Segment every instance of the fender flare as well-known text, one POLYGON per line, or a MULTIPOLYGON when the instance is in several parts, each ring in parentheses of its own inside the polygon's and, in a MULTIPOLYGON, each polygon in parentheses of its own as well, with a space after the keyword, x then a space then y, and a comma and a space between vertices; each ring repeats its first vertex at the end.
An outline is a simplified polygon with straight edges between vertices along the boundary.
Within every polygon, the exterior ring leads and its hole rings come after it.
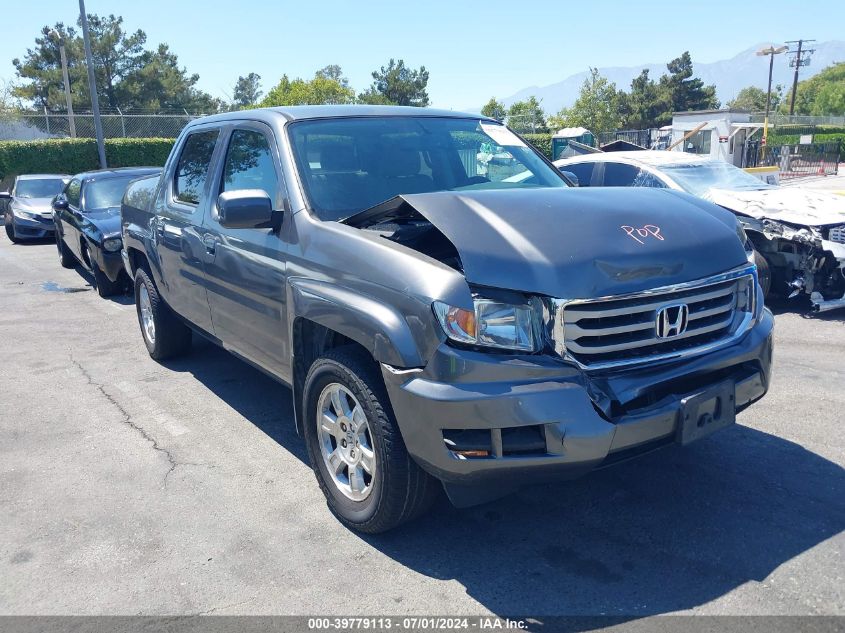
POLYGON ((409 325, 401 313, 394 308, 374 298, 332 283, 303 278, 290 278, 289 283, 289 299, 288 304, 291 317, 288 321, 290 330, 289 340, 293 341, 293 323, 298 318, 304 318, 330 329, 358 343, 370 352, 376 361, 403 368, 421 367, 425 364, 414 336, 409 325))

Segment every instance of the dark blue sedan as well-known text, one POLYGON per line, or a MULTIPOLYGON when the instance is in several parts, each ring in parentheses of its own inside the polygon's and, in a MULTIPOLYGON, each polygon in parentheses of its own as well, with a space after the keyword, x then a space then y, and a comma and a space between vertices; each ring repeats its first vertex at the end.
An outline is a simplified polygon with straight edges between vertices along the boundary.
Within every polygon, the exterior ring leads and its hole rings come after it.
POLYGON ((127 186, 134 179, 160 173, 161 168, 143 167, 131 167, 87 172, 75 175, 53 202, 56 242, 61 264, 64 268, 73 268, 79 263, 93 274, 96 287, 100 296, 105 297, 120 293, 127 287, 128 281, 121 261, 120 204, 127 186))

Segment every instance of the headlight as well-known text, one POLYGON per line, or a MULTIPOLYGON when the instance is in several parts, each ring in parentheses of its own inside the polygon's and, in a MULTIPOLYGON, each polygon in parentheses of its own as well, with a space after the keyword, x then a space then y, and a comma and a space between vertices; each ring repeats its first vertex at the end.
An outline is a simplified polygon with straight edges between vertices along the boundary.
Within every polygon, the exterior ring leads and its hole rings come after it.
POLYGON ((115 252, 120 250, 122 245, 122 240, 119 238, 112 238, 104 240, 103 245, 104 250, 111 252, 115 252))
POLYGON ((10 209, 13 215, 20 218, 30 220, 34 220, 38 218, 38 214, 23 210, 18 207, 14 205, 10 205, 10 209))
POLYGON ((521 305, 504 303, 482 298, 474 298, 474 311, 457 308, 441 302, 434 302, 433 309, 446 335, 452 340, 467 344, 522 351, 535 351, 539 348, 540 337, 539 316, 541 312, 538 302, 534 301, 521 305))

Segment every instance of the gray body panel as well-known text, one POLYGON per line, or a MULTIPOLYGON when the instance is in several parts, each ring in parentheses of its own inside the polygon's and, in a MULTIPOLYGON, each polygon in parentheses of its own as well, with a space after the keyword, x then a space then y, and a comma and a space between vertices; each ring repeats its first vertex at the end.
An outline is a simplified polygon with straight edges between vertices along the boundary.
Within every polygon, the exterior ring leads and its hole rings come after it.
POLYGON ((364 347, 380 365, 407 449, 428 471, 449 482, 452 498, 462 504, 459 487, 499 472, 583 472, 603 462, 611 453, 669 437, 676 431, 679 398, 662 399, 653 408, 627 407, 632 402, 646 401, 653 390, 681 393, 719 380, 735 379, 739 386, 751 376, 754 387, 737 387, 737 406, 763 396, 769 381, 772 319, 766 312, 744 336, 716 353, 593 376, 549 351, 528 356, 456 348, 448 342, 431 309, 434 300, 471 310, 474 292, 480 287, 566 298, 584 298, 633 292, 704 278, 748 263, 731 214, 685 195, 649 191, 583 192, 575 190, 478 191, 404 195, 341 222, 321 221, 309 210, 284 127, 293 120, 337 116, 475 116, 412 109, 327 107, 232 112, 192 122, 179 137, 160 181, 138 180, 127 192, 122 209, 124 261, 131 275, 141 264, 149 268, 164 300, 192 327, 294 389, 294 405, 298 409, 296 340, 299 322, 315 323, 364 347), (221 164, 232 129, 262 129, 269 139, 280 183, 275 202, 284 219, 276 229, 226 229, 217 222, 216 193, 220 191, 221 164), (550 449, 545 456, 494 460, 458 460, 444 447, 442 429, 499 429, 544 424, 550 449), (174 203, 171 191, 176 159, 189 133, 210 128, 221 131, 202 199, 191 210, 174 203), (462 271, 366 228, 396 214, 423 216, 455 246, 464 267, 462 271), (660 225, 662 239, 633 240, 624 226, 660 225))

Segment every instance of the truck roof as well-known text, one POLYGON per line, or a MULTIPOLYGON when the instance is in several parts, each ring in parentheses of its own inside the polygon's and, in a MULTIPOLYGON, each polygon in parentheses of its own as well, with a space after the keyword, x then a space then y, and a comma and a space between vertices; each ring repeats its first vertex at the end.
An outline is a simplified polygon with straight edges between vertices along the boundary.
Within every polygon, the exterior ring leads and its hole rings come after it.
POLYGON ((290 106, 263 108, 235 111, 207 116, 196 121, 206 122, 247 119, 254 120, 267 120, 281 117, 287 121, 330 118, 402 116, 426 117, 473 118, 494 121, 482 115, 449 110, 403 106, 365 105, 306 105, 304 106, 290 106))

